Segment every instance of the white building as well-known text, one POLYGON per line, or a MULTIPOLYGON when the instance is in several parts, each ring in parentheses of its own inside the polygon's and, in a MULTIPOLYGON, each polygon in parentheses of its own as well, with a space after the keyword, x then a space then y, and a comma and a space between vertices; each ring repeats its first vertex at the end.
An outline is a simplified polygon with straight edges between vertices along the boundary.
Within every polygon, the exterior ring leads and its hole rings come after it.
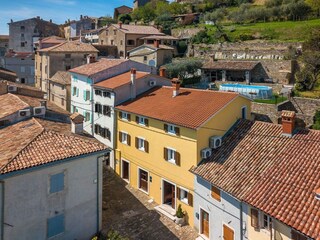
MULTIPOLYGON (((102 195, 102 169, 104 157, 108 150, 104 145, 92 138, 85 137, 81 134, 70 133, 70 124, 54 122, 41 119, 30 118, 28 119, 0 129, 1 154, 0 159, 1 164, 0 175, 0 239, 24 239, 28 240, 41 239, 89 239, 101 229, 102 195)), ((81 129, 83 117, 78 115, 71 117, 76 130, 81 129)))

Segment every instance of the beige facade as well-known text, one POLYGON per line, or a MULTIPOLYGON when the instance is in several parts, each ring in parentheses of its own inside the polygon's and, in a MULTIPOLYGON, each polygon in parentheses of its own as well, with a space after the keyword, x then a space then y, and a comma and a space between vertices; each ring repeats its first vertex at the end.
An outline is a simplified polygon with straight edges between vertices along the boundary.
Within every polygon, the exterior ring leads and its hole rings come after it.
POLYGON ((53 77, 49 79, 49 86, 48 97, 49 101, 53 102, 54 104, 63 109, 70 112, 71 98, 71 76, 68 72, 64 71, 58 71, 53 77))

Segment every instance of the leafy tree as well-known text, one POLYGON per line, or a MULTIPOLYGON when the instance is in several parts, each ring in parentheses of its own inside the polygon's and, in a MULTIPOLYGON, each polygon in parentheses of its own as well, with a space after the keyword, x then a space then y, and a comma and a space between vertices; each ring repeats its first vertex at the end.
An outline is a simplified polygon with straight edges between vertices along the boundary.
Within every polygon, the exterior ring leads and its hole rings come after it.
POLYGON ((320 17, 320 0, 306 0, 306 2, 312 9, 313 10, 315 11, 318 17, 320 17))
POLYGON ((317 110, 314 117, 314 123, 312 127, 313 129, 320 130, 320 110, 317 110))
POLYGON ((155 19, 155 23, 156 25, 160 25, 163 29, 163 32, 167 34, 171 34, 171 30, 175 25, 176 23, 173 18, 171 14, 170 13, 166 13, 159 16, 155 19))
POLYGON ((166 69, 167 74, 169 78, 173 78, 177 77, 183 80, 188 80, 191 76, 195 76, 198 71, 202 66, 202 62, 201 60, 193 59, 180 59, 164 66, 166 69))
POLYGON ((129 24, 132 20, 131 15, 129 14, 120 14, 118 18, 118 20, 125 24, 129 24))
POLYGON ((156 17, 155 9, 152 2, 150 2, 145 5, 141 7, 137 8, 133 11, 132 16, 133 20, 143 21, 144 23, 148 23, 155 19, 156 17))

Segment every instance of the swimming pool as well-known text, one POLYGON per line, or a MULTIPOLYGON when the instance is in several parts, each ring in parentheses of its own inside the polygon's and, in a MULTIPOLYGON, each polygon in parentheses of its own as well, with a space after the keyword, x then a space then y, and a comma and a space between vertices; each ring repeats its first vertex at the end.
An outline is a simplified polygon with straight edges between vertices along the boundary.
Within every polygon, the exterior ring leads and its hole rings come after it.
POLYGON ((237 92, 249 97, 253 99, 268 99, 272 98, 272 88, 267 86, 248 85, 240 84, 221 84, 219 88, 220 91, 228 91, 237 92))

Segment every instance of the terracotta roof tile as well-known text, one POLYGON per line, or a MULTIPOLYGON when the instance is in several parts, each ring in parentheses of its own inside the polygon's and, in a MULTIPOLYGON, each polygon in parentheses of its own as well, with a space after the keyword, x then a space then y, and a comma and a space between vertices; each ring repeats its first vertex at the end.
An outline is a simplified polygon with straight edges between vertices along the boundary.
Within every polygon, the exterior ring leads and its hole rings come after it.
POLYGON ((71 74, 65 71, 57 71, 50 79, 50 81, 65 85, 70 85, 71 83, 71 74))
POLYGON ((79 123, 83 123, 84 119, 84 115, 83 117, 80 113, 77 112, 73 113, 70 117, 71 121, 77 124, 79 123))
POLYGON ((251 70, 255 68, 260 62, 256 61, 210 61, 206 63, 205 63, 202 68, 205 69, 214 69, 233 70, 251 70))
POLYGON ((312 130, 301 130, 291 137, 282 136, 282 126, 274 124, 259 122, 252 123, 246 120, 241 120, 235 127, 228 136, 224 138, 222 146, 213 152, 212 157, 203 161, 197 166, 190 170, 196 174, 239 199, 245 201, 284 223, 309 236, 316 239, 320 239, 320 201, 315 199, 315 189, 320 188, 320 131, 312 130))
MULTIPOLYGON (((1 144, 0 167, 1 165, 0 173, 2 174, 42 165, 64 159, 83 155, 99 151, 106 150, 106 146, 91 138, 86 138, 73 134, 68 135, 63 133, 44 128, 36 119, 32 118, 32 119, 18 123, 0 130, 0 140, 1 144)), ((53 121, 51 124, 55 124, 53 121)))
POLYGON ((140 38, 141 39, 146 40, 144 39, 154 40, 152 39, 161 40, 176 40, 180 39, 169 35, 151 35, 149 36, 148 36, 140 38))
POLYGON ((34 53, 32 52, 7 52, 5 55, 5 57, 10 58, 34 58, 34 53))
POLYGON ((8 94, 0 95, 0 119, 10 115, 18 111, 29 107, 29 105, 17 96, 10 93, 6 93, 8 94))
MULTIPOLYGON (((96 84, 94 84, 94 86, 99 87, 111 89, 114 89, 127 84, 131 83, 131 73, 130 71, 123 74, 118 75, 114 77, 103 80, 96 84)), ((138 80, 150 74, 151 73, 137 71, 136 74, 136 80, 138 80)))
POLYGON ((90 44, 84 43, 82 43, 78 41, 66 41, 52 47, 44 48, 37 51, 40 52, 66 52, 89 53, 95 53, 99 51, 90 44))
POLYGON ((122 24, 122 27, 120 28, 119 24, 112 24, 112 26, 113 26, 119 30, 127 34, 135 34, 152 35, 165 35, 165 34, 160 32, 158 29, 152 26, 136 25, 130 25, 122 24))
POLYGON ((90 76, 105 70, 112 67, 119 65, 130 60, 126 59, 107 59, 103 58, 98 61, 94 63, 88 64, 83 65, 69 70, 69 72, 75 73, 87 76, 91 77, 90 76))
POLYGON ((173 98, 173 87, 157 87, 137 97, 135 100, 126 102, 117 107, 118 110, 125 111, 152 118, 178 125, 195 129, 199 127, 204 123, 212 116, 240 95, 236 93, 219 92, 215 91, 180 88, 180 94, 173 98))
POLYGON ((43 43, 52 44, 57 44, 62 43, 67 41, 67 39, 56 36, 49 36, 51 37, 46 37, 40 40, 42 44, 43 43))
POLYGON ((119 14, 126 14, 131 13, 133 9, 130 7, 123 5, 114 9, 117 11, 118 11, 119 14))

